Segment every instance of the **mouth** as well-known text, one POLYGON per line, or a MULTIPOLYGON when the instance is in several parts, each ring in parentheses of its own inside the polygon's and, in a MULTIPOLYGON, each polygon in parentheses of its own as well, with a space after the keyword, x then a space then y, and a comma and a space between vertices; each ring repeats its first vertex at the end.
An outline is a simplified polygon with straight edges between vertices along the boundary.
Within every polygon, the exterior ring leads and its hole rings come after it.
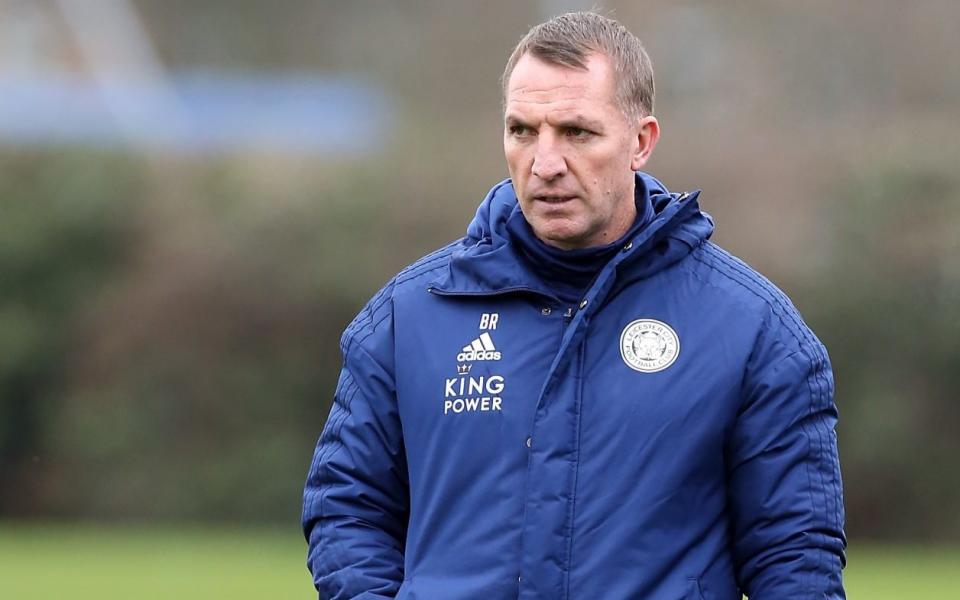
POLYGON ((573 195, 562 195, 551 194, 547 195, 534 195, 533 198, 534 201, 552 205, 560 205, 572 200, 577 197, 573 195))

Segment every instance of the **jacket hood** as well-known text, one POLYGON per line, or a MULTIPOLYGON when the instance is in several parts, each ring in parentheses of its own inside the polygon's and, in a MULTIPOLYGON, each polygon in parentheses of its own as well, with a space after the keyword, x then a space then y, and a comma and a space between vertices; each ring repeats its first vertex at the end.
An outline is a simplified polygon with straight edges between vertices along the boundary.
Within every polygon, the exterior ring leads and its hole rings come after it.
MULTIPOLYGON (((506 223, 520 209, 511 179, 506 179, 493 187, 480 205, 458 250, 453 254, 448 271, 430 287, 435 291, 453 295, 478 295, 526 291, 552 296, 551 288, 532 272, 510 237, 506 223)), ((700 210, 698 203, 699 190, 689 193, 672 193, 657 179, 643 172, 636 172, 636 194, 639 201, 648 201, 653 208, 654 217, 634 238, 619 256, 612 259, 624 283, 649 276, 681 259, 713 233, 713 218, 700 210)))

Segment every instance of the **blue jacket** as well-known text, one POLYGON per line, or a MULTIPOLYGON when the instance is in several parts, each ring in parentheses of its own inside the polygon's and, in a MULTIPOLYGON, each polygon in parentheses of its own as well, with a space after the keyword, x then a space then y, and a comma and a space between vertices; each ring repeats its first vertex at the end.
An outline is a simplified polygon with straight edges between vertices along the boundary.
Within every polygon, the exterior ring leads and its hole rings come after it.
POLYGON ((308 564, 321 598, 488 599, 635 599, 759 600, 844 598, 841 580, 845 544, 832 376, 826 352, 786 297, 768 281, 707 240, 714 224, 698 207, 697 194, 670 194, 654 178, 638 173, 637 185, 654 206, 655 218, 604 267, 577 306, 564 306, 520 257, 503 224, 519 208, 509 179, 494 187, 480 207, 466 237, 414 263, 386 285, 348 326, 340 342, 344 363, 330 416, 318 443, 304 492, 303 525, 309 544, 308 564))

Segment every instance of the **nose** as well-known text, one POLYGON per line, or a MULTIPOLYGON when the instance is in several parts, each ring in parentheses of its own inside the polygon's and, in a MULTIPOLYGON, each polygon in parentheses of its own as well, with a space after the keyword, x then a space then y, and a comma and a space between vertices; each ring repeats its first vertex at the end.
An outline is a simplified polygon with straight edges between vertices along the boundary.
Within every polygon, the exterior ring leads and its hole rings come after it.
POLYGON ((554 180, 564 175, 567 170, 567 166, 566 161, 557 143, 548 136, 543 135, 538 139, 532 167, 532 173, 541 180, 548 181, 554 180))

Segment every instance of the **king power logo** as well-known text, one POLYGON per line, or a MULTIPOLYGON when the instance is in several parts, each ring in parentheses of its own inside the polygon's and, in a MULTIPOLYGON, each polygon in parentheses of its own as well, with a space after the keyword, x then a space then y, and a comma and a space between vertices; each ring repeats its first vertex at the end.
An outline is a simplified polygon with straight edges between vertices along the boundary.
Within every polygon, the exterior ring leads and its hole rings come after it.
POLYGON ((486 361, 501 361, 502 354, 497 349, 489 331, 498 329, 499 313, 483 313, 480 319, 479 329, 482 331, 478 337, 462 348, 456 357, 457 365, 457 377, 445 378, 444 390, 443 415, 455 415, 465 413, 502 411, 502 394, 506 385, 504 376, 496 374, 486 374, 474 377, 470 374, 475 362, 486 361))

